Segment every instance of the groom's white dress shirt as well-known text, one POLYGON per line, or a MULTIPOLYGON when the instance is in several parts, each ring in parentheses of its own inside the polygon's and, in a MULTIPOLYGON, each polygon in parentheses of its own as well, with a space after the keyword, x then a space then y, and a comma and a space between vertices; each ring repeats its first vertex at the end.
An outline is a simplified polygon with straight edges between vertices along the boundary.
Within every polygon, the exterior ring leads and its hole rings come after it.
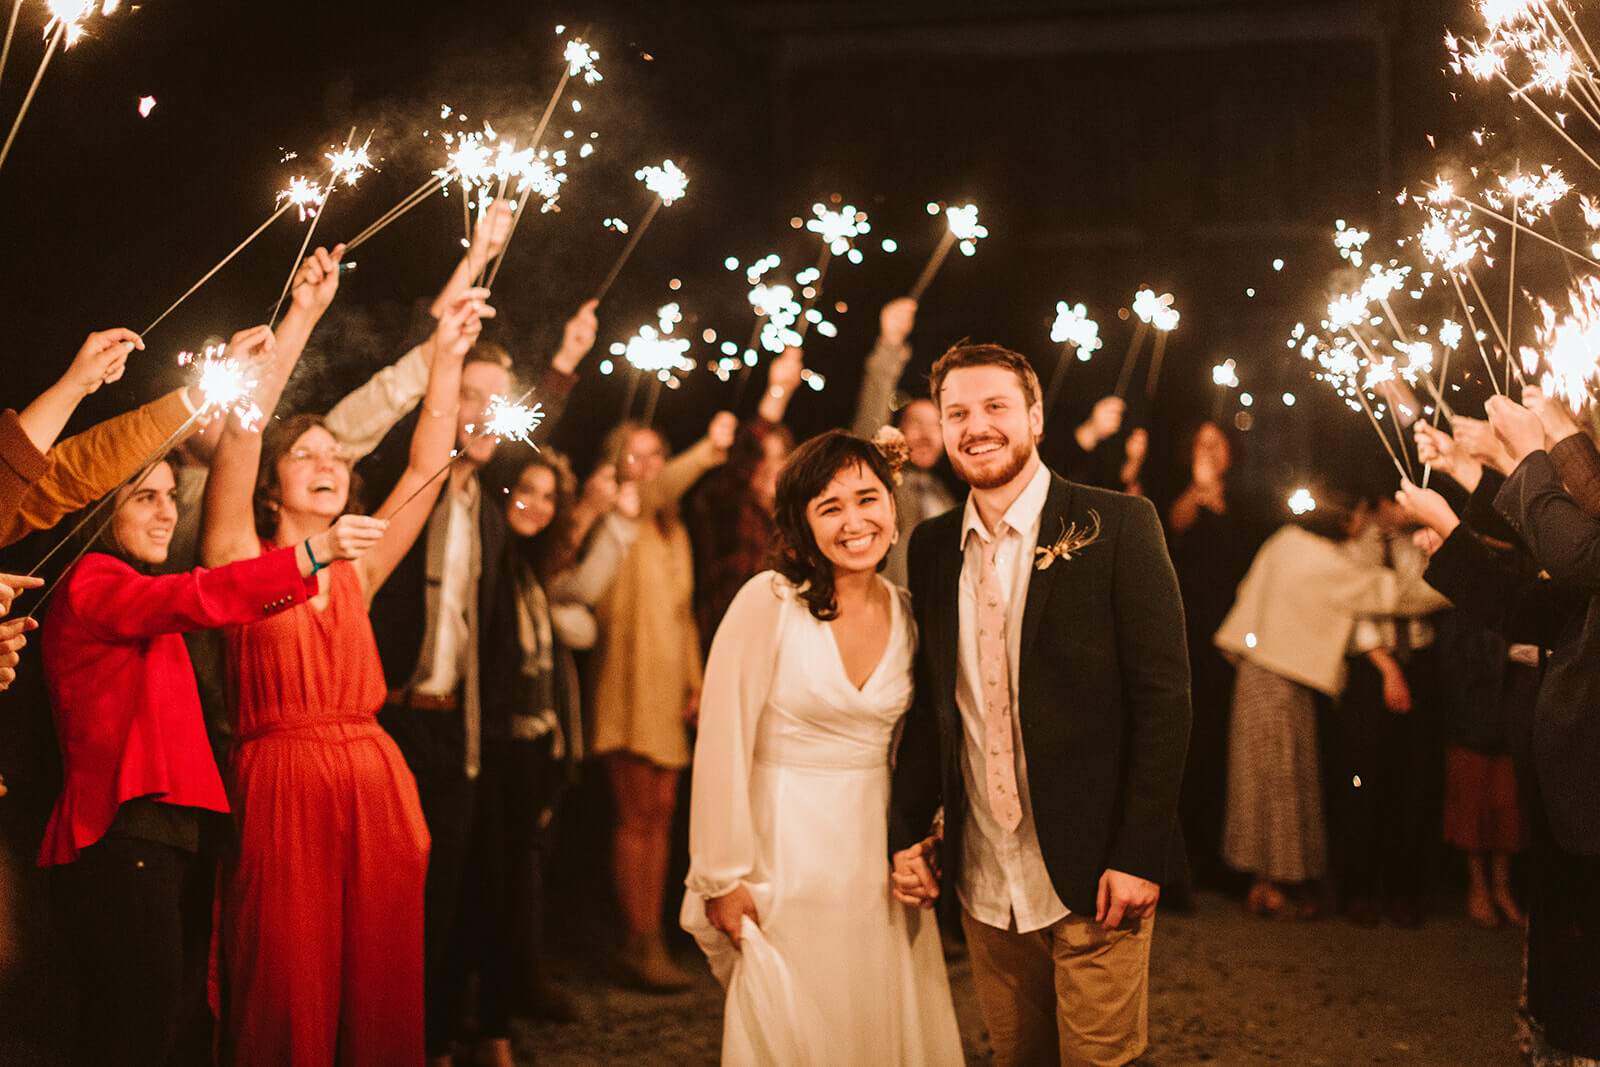
MULTIPOLYGON (((963 562, 959 587, 959 625, 956 700, 962 723, 964 740, 961 767, 968 801, 958 891, 960 901, 972 918, 996 928, 1009 929, 1014 914, 1016 931, 1027 932, 1051 926, 1069 913, 1052 887, 1038 842, 1032 809, 1026 757, 1017 716, 1012 714, 1016 780, 1023 818, 1014 832, 1002 828, 988 808, 984 702, 981 691, 977 625, 977 591, 982 565, 983 544, 992 539, 968 494, 961 532, 963 562)), ((1042 465, 1004 515, 994 560, 1002 592, 1006 600, 1006 648, 1013 710, 1017 708, 1021 630, 1042 512, 1050 485, 1050 472, 1042 465)))

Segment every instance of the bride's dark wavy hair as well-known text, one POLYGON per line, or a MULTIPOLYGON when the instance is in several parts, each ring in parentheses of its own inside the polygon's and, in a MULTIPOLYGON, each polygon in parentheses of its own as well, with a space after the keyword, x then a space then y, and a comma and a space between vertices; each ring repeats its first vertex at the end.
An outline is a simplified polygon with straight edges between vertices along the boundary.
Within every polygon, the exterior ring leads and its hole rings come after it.
POLYGON ((883 484, 885 494, 892 499, 893 475, 889 462, 873 443, 840 430, 831 430, 802 443, 790 456, 778 478, 775 500, 775 521, 777 532, 772 551, 772 566, 796 587, 815 618, 825 621, 837 618, 838 612, 833 566, 817 545, 806 513, 808 505, 820 496, 837 474, 848 467, 863 466, 883 484))

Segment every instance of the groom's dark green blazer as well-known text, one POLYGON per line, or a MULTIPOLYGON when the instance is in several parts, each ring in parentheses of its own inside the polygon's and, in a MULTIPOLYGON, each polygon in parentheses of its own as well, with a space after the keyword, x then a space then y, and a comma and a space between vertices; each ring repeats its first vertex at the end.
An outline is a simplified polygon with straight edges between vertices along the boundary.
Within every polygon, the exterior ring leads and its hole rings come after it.
MULTIPOLYGON (((1040 848, 1056 894, 1074 913, 1095 915, 1099 877, 1108 867, 1161 883, 1165 874, 1190 726, 1189 678, 1181 597, 1156 511, 1147 500, 1083 486, 1053 475, 1040 522, 1039 545, 1050 546, 1073 524, 1081 531, 1099 521, 1100 533, 1092 543, 1031 573, 1023 618, 1016 706, 1040 848)), ((916 692, 898 751, 890 813, 890 848, 900 850, 925 837, 936 809, 945 806, 943 895, 951 898, 958 883, 967 800, 961 769, 963 731, 956 702, 962 507, 919 524, 909 547, 909 581, 920 638, 915 661, 916 692)))

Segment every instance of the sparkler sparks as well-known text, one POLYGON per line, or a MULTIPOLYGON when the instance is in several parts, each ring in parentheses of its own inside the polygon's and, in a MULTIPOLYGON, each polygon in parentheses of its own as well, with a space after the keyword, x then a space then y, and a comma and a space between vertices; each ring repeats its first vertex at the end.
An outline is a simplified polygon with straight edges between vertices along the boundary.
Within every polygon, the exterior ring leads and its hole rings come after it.
POLYGON ((1141 321, 1160 331, 1169 332, 1177 327, 1180 318, 1179 313, 1171 306, 1175 297, 1170 293, 1158 295, 1151 289, 1145 288, 1138 291, 1132 303, 1132 311, 1141 321))
POLYGON ((1293 515, 1301 516, 1315 510, 1317 505, 1315 500, 1309 490, 1305 488, 1299 488, 1292 493, 1287 500, 1287 505, 1293 515))
POLYGON ((1363 255, 1362 250, 1370 238, 1370 232, 1348 227, 1344 219, 1339 219, 1335 225, 1334 243, 1341 257, 1357 267, 1363 266, 1363 255))
POLYGON ((963 255, 972 256, 975 252, 977 241, 988 236, 987 228, 978 223, 978 208, 971 203, 960 207, 951 207, 946 210, 946 216, 950 232, 959 243, 959 247, 963 255))
POLYGON ((866 213, 847 205, 836 211, 830 211, 824 204, 818 203, 812 206, 814 218, 806 222, 805 228, 819 235, 834 256, 856 251, 852 244, 856 238, 871 231, 866 213))
POLYGON ((300 221, 304 221, 309 217, 315 216, 327 195, 319 184, 303 176, 291 178, 288 188, 279 192, 276 198, 276 203, 281 206, 287 202, 297 208, 300 221))
POLYGON ((573 40, 566 43, 563 55, 567 65, 567 73, 569 77, 577 77, 581 75, 586 84, 592 85, 604 79, 602 74, 596 69, 595 64, 599 57, 596 50, 582 41, 573 40))
MULTIPOLYGON (((544 418, 542 402, 528 406, 495 394, 490 400, 486 408, 482 430, 484 436, 493 436, 502 441, 513 441, 531 445, 536 448, 530 435, 539 428, 544 418)), ((474 433, 473 427, 467 426, 467 433, 474 433)))
POLYGON ((82 37, 84 21, 94 12, 99 0, 48 0, 47 7, 51 16, 44 29, 44 35, 46 39, 50 38, 59 27, 63 30, 65 43, 69 49, 82 37))
POLYGON ((1098 324, 1088 317, 1084 304, 1068 305, 1064 300, 1056 304, 1057 315, 1051 330, 1051 341, 1058 343, 1070 343, 1075 346, 1079 361, 1088 361, 1094 352, 1102 347, 1098 324))
POLYGON ((223 344, 214 344, 206 347, 201 353, 182 352, 178 357, 179 366, 194 366, 198 368, 196 384, 204 399, 202 409, 217 412, 233 412, 246 430, 258 428, 264 416, 250 396, 260 380, 257 370, 253 365, 228 354, 223 344))
POLYGON ((1531 376, 1541 356, 1547 371, 1540 380, 1548 395, 1562 397, 1575 413, 1589 400, 1592 384, 1600 379, 1600 370, 1596 354, 1600 352, 1600 278, 1589 276, 1578 280, 1576 287, 1569 295, 1569 312, 1564 316, 1544 301, 1539 301, 1540 323, 1535 330, 1539 345, 1538 353, 1526 348, 1522 350, 1525 364, 1531 376))
POLYGON ((376 168, 369 156, 371 134, 366 141, 357 147, 348 142, 344 146, 324 155, 330 165, 329 189, 342 181, 347 187, 353 187, 362 175, 376 168))
POLYGON ((687 175, 668 158, 658 167, 645 167, 635 172, 635 177, 644 182, 646 188, 658 196, 663 205, 670 205, 685 194, 689 180, 687 175))

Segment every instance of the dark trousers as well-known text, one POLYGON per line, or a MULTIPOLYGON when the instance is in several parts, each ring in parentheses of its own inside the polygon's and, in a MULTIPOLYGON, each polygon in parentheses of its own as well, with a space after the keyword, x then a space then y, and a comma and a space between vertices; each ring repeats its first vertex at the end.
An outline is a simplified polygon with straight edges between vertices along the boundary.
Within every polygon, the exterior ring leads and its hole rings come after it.
POLYGON ((467 1016, 469 979, 476 973, 478 997, 471 1011, 480 1038, 509 1038, 511 1015, 518 995, 530 985, 529 960, 536 957, 543 845, 547 835, 541 821, 556 772, 548 758, 549 742, 483 740, 479 775, 470 780, 463 771, 460 716, 424 709, 390 708, 383 714, 416 779, 423 813, 433 840, 425 891, 424 920, 425 1045, 428 1056, 447 1055, 467 1016))
POLYGON ((52 904, 78 992, 77 1062, 84 1064, 165 1067, 174 1060, 180 1033, 193 1006, 195 960, 203 961, 210 921, 209 911, 195 917, 185 906, 186 893, 193 898, 196 856, 171 846, 127 836, 110 836, 82 851, 77 861, 52 869, 50 879, 52 904))
POLYGON ((1529 1014, 1543 1027, 1546 1041, 1558 1050, 1593 1059, 1600 1058, 1600 856, 1569 853, 1555 841, 1539 800, 1535 776, 1518 771, 1531 801, 1526 972, 1529 1014))
POLYGON ((1323 752, 1331 867, 1342 897, 1384 897, 1416 905, 1425 887, 1425 876, 1440 844, 1439 809, 1442 786, 1442 750, 1435 726, 1432 702, 1431 656, 1420 650, 1405 669, 1412 696, 1411 712, 1394 713, 1385 707, 1381 674, 1363 657, 1350 657, 1346 690, 1325 718, 1323 752))

